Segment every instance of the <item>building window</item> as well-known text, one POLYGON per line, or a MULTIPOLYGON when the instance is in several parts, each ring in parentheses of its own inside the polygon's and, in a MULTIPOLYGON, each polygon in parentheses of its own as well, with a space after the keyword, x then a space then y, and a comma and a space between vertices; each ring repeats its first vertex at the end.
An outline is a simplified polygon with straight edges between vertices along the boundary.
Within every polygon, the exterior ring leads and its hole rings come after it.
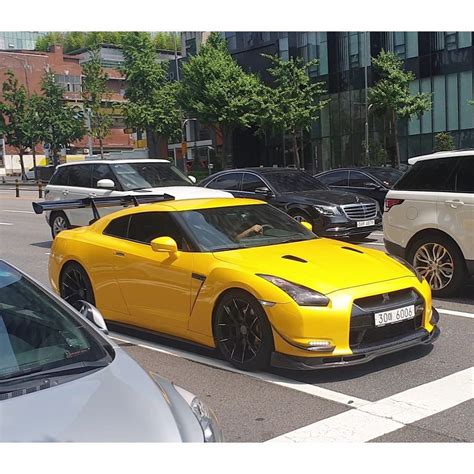
POLYGON ((445 38, 446 49, 450 50, 457 49, 457 33, 455 32, 447 32, 445 38))
POLYGON ((474 127, 474 122, 473 118, 474 114, 473 107, 468 101, 472 99, 473 95, 473 77, 472 71, 468 71, 464 72, 461 72, 459 76, 459 101, 460 129, 468 129, 474 127))
POLYGON ((186 56, 191 56, 196 54, 197 50, 196 42, 196 38, 191 38, 186 40, 185 41, 185 46, 186 56))
POLYGON ((440 132, 446 130, 446 95, 445 76, 437 76, 433 78, 433 99, 432 97, 433 104, 433 132, 440 132))
POLYGON ((284 38, 280 38, 279 41, 279 55, 282 60, 288 61, 289 59, 288 36, 284 38))
POLYGON ((62 87, 65 91, 70 92, 81 92, 81 77, 79 76, 65 75, 55 74, 55 80, 58 85, 62 87))
POLYGON ((457 74, 451 74, 446 76, 447 84, 447 100, 448 122, 448 130, 456 130, 459 128, 458 117, 458 79, 457 74))

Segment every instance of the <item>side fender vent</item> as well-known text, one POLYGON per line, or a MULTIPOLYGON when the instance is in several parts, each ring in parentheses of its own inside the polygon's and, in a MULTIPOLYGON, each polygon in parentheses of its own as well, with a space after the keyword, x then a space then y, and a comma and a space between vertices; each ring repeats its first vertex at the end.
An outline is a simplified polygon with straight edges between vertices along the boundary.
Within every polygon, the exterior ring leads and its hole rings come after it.
POLYGON ((307 263, 307 260, 301 258, 293 255, 283 255, 282 258, 298 262, 303 263, 307 263))
POLYGON ((344 247, 340 247, 343 249, 355 252, 360 254, 364 254, 365 253, 359 250, 354 248, 348 247, 342 246, 344 247))

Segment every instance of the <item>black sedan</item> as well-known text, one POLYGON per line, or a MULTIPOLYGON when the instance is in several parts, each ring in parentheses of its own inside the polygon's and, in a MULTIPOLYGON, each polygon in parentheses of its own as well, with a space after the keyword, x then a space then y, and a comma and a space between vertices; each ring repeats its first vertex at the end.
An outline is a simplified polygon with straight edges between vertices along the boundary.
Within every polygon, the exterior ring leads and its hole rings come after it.
POLYGON ((314 176, 333 190, 347 191, 368 196, 378 201, 381 209, 383 209, 383 203, 387 193, 403 174, 403 172, 397 169, 388 167, 365 167, 361 168, 342 168, 325 171, 314 176))
POLYGON ((245 197, 263 200, 284 211, 299 221, 306 221, 312 224, 314 232, 322 236, 341 238, 355 237, 362 238, 374 231, 381 228, 381 215, 380 208, 376 201, 370 198, 351 193, 332 190, 306 172, 288 168, 261 168, 255 168, 228 170, 219 172, 210 176, 201 182, 200 186, 229 191, 236 197, 245 197))

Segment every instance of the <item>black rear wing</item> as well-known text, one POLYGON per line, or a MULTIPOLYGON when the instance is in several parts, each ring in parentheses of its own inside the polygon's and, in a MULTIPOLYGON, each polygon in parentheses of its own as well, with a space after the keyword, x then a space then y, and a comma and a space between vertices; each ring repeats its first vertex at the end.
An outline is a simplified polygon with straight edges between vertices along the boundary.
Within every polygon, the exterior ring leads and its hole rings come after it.
POLYGON ((81 199, 69 200, 57 200, 37 202, 32 203, 35 214, 40 214, 45 211, 66 210, 86 208, 91 208, 94 216, 94 221, 100 218, 98 208, 124 206, 146 204, 174 200, 174 196, 165 193, 163 194, 141 195, 103 196, 105 197, 90 197, 81 199))

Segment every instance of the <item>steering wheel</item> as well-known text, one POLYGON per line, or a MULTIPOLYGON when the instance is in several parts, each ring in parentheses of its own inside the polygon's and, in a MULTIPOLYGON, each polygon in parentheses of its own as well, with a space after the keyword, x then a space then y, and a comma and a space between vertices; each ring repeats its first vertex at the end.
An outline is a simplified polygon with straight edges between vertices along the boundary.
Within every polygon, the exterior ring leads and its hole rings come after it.
POLYGON ((266 229, 272 229, 275 227, 269 224, 263 224, 261 225, 262 229, 262 235, 264 234, 266 229))

